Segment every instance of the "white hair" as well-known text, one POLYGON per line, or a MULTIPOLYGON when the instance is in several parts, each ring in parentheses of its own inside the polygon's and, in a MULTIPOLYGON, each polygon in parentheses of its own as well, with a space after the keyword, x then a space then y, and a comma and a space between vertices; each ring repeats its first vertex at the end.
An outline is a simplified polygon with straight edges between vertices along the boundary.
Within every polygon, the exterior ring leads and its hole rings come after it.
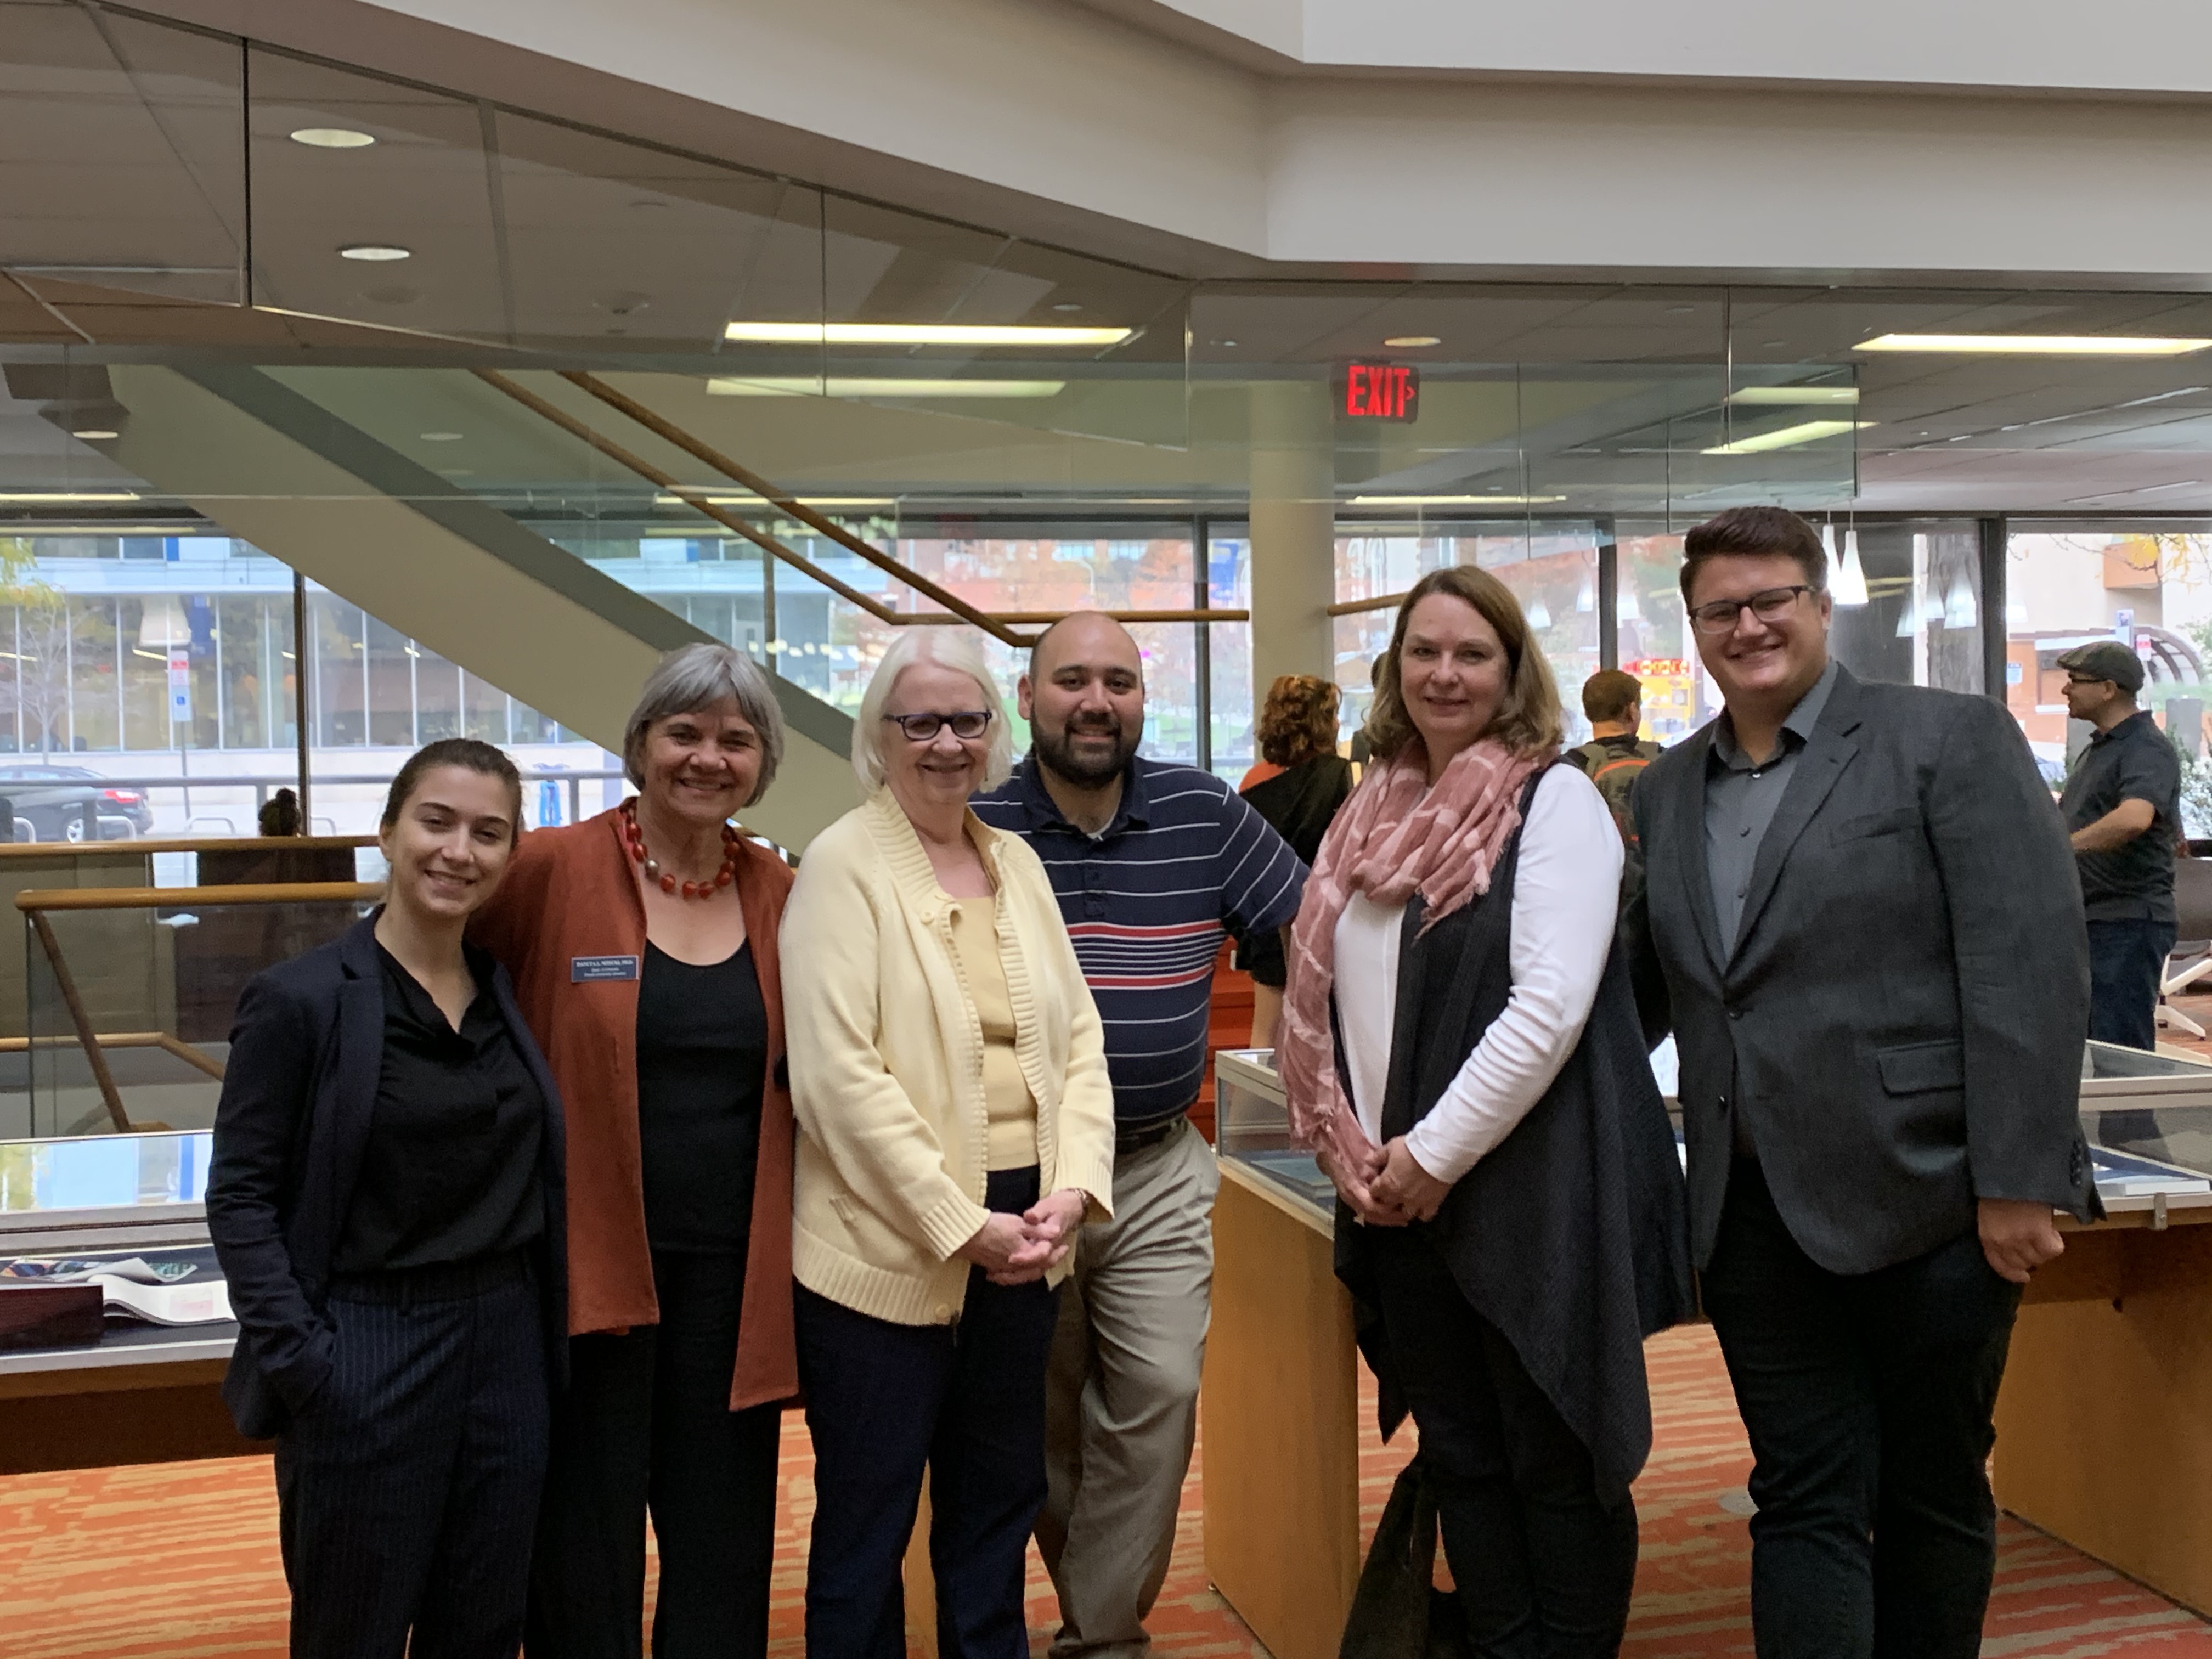
POLYGON ((855 718, 851 760, 865 791, 871 793, 883 784, 886 775, 882 748, 885 707, 896 680, 906 667, 930 662, 966 675, 976 684, 979 706, 991 713, 982 788, 994 789, 1010 775, 1013 762, 1013 743, 1006 707, 975 631, 966 627, 913 624, 900 630, 876 667, 855 718))

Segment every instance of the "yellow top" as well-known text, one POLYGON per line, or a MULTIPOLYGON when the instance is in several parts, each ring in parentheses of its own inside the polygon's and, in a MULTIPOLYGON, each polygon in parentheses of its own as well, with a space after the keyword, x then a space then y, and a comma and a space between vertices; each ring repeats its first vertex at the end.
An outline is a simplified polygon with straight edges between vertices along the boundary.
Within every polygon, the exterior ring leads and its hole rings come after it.
POLYGON ((1017 1026, 997 936, 998 907, 995 896, 955 901, 951 907, 952 933, 968 993, 978 1016, 984 1041, 983 1078, 988 1121, 986 1167, 993 1171, 1027 1168, 1037 1164, 1036 1109, 1017 1053, 1017 1026))
MULTIPOLYGON (((799 1284, 871 1317, 910 1325, 949 1324, 959 1315, 970 1273, 958 1250, 986 1221, 989 1123, 982 1040, 954 943, 948 901, 915 831, 886 788, 810 842, 781 922, 781 977, 794 1117, 793 1272, 799 1284)), ((1021 837, 985 827, 971 812, 967 822, 999 895, 1000 958, 1018 1030, 1015 1048, 1033 1099, 1041 1190, 1084 1192, 1091 1220, 1111 1217, 1115 1130, 1101 1024, 1042 865, 1021 837)), ((1065 1260, 1046 1279, 1056 1285, 1070 1268, 1065 1260)))

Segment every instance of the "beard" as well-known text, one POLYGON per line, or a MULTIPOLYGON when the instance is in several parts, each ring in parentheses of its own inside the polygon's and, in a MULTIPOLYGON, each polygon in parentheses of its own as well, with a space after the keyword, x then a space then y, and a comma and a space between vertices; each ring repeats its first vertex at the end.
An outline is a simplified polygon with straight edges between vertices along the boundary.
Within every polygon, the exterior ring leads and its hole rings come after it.
POLYGON ((1069 783, 1083 788, 1097 788, 1122 775, 1143 736, 1140 722, 1133 732, 1125 730, 1118 720, 1109 715, 1073 721, 1055 733, 1033 724, 1031 734, 1035 752, 1042 765, 1069 783), (1103 750, 1094 744, 1079 750, 1073 740, 1077 737, 1111 737, 1110 746, 1103 750))

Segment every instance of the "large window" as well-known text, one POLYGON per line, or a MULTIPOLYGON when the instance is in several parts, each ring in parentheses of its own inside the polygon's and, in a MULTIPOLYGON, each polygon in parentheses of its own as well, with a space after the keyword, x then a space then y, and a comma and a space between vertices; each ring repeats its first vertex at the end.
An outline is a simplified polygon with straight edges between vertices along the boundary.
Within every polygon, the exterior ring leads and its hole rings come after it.
MULTIPOLYGON (((90 794, 97 834, 111 836, 253 835, 259 806, 276 787, 297 785, 296 672, 291 571, 229 537, 33 534, 0 539, 0 785, 38 836, 84 833, 72 801, 26 811, 21 804, 33 782, 90 794)), ((374 830, 390 775, 420 743, 464 733, 509 747, 534 782, 525 796, 528 823, 562 822, 615 799, 611 757, 337 597, 310 584, 307 595, 313 830, 361 834, 374 830)))

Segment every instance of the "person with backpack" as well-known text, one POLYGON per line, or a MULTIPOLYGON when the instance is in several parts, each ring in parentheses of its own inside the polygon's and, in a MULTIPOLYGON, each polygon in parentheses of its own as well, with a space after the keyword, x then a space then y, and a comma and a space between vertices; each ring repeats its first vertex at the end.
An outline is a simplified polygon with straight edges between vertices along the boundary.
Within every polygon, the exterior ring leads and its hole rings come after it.
POLYGON ((1594 732, 1591 741, 1565 750, 1561 758, 1590 776, 1608 806, 1626 842, 1633 847, 1635 839, 1629 807, 1629 792, 1636 778, 1663 750, 1656 742, 1640 738, 1642 685, 1635 677, 1618 670, 1601 670, 1585 681, 1582 694, 1583 710, 1594 732))

